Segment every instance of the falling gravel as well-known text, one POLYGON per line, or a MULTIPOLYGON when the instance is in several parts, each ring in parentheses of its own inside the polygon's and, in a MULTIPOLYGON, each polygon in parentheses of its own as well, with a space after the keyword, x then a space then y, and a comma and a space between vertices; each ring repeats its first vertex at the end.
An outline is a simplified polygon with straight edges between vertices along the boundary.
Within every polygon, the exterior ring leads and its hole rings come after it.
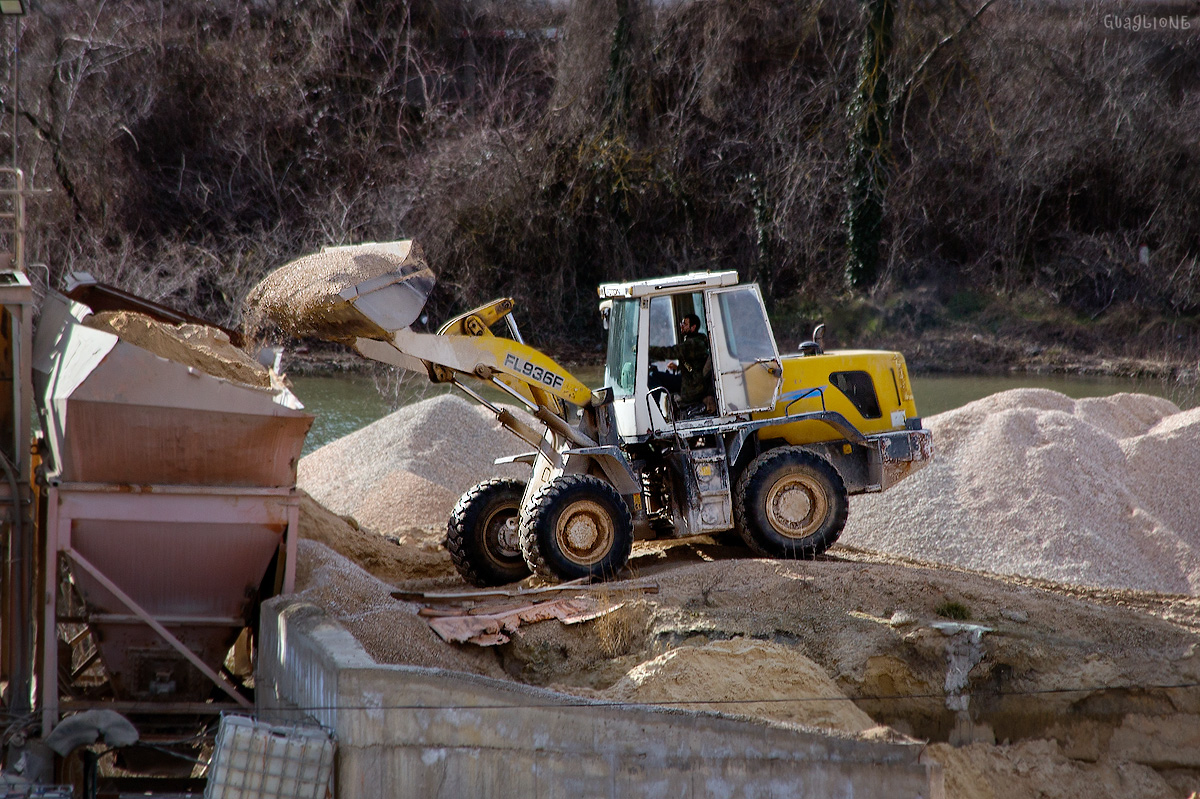
POLYGON ((522 453, 530 447, 500 426, 489 411, 454 395, 441 395, 405 407, 358 431, 318 449, 299 461, 298 486, 335 513, 354 517, 359 523, 385 535, 399 535, 415 527, 444 527, 455 502, 470 486, 494 476, 527 477, 529 467, 520 465, 495 466, 495 458, 522 453))
POLYGON ((1200 483, 1200 409, 1182 412, 1166 399, 1130 393, 1078 401, 1045 389, 1020 389, 1000 393, 925 420, 934 434, 935 458, 931 465, 886 493, 855 498, 842 544, 923 560, 1075 584, 1200 595, 1200 483))

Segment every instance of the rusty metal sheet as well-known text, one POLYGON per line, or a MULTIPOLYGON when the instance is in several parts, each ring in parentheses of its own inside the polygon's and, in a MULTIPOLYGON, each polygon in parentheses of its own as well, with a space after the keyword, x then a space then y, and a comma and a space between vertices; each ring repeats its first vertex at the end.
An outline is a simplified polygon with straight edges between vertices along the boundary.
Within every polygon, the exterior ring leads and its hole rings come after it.
POLYGON ((65 435, 61 452, 61 477, 64 481, 139 484, 221 485, 255 487, 286 487, 296 484, 296 467, 312 417, 305 415, 291 417, 235 413, 221 410, 160 407, 69 399, 66 403, 65 435))
POLYGON ((573 624, 594 619, 616 610, 624 605, 624 601, 614 601, 591 596, 576 596, 504 609, 492 614, 476 612, 470 615, 427 617, 428 624, 445 641, 456 643, 468 642, 483 646, 490 646, 505 643, 510 640, 509 636, 522 625, 551 620, 557 620, 565 624, 573 624))

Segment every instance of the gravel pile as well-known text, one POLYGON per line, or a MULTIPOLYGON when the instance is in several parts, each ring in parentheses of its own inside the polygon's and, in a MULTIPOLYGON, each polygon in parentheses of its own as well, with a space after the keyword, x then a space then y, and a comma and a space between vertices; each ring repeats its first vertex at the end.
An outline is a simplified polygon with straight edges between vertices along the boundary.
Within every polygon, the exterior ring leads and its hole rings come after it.
POLYGON ((448 552, 441 544, 442 530, 432 531, 413 528, 403 534, 385 537, 368 529, 358 527, 324 507, 302 491, 300 509, 299 528, 302 538, 321 543, 350 560, 375 577, 391 585, 406 580, 456 575, 448 552))
POLYGON ((297 599, 317 605, 349 631, 374 660, 380 663, 399 663, 483 674, 499 677, 504 675, 493 654, 481 647, 450 647, 445 644, 416 612, 417 606, 391 598, 391 587, 364 571, 358 564, 316 541, 300 540, 298 548, 297 599))
POLYGON ((494 459, 527 451, 530 447, 500 426, 488 410, 454 395, 439 395, 405 407, 300 459, 297 484, 323 505, 338 514, 352 516, 362 525, 384 535, 400 535, 414 528, 444 527, 454 505, 466 489, 492 476, 528 477, 527 465, 494 466, 494 459))
POLYGON ((1195 510, 1200 504, 1200 409, 1183 412, 1163 398, 1131 394, 1077 401, 1047 389, 1020 389, 1000 393, 925 420, 934 435, 935 459, 930 466, 885 493, 854 498, 842 544, 1002 574, 1014 574, 1066 583, 1200 595, 1200 523, 1195 510))
POLYGON ((125 311, 95 313, 84 320, 85 325, 114 334, 123 340, 166 359, 196 368, 209 375, 240 383, 266 388, 272 387, 271 375, 268 370, 232 343, 224 332, 216 328, 197 324, 170 325, 140 313, 125 311))

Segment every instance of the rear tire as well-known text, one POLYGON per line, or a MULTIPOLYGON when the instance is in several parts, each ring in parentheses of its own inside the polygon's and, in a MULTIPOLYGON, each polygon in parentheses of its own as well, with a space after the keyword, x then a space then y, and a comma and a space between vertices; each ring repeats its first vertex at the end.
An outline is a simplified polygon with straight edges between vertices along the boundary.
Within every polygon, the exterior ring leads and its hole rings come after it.
POLYGON ((467 582, 482 587, 505 585, 522 579, 531 573, 522 556, 519 541, 519 509, 526 486, 522 481, 510 479, 492 479, 474 486, 461 497, 453 510, 448 524, 447 545, 456 569, 467 582))
POLYGON ((738 480, 735 498, 735 511, 742 537, 748 547, 759 555, 776 558, 810 559, 828 549, 839 537, 848 517, 848 497, 843 480, 832 465, 813 453, 794 447, 780 447, 759 455, 746 469, 738 480))
POLYGON ((587 577, 606 579, 615 575, 625 564, 631 552, 633 537, 632 518, 623 498, 609 483, 591 475, 571 474, 556 478, 541 488, 533 497, 521 524, 521 547, 527 565, 536 573, 565 580, 587 577))

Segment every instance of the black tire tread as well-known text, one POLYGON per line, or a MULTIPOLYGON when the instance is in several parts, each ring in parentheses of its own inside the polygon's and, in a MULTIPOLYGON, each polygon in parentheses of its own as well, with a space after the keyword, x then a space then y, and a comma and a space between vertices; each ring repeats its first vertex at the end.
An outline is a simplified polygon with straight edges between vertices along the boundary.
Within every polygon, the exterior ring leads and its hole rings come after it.
POLYGON ((544 514, 566 494, 585 486, 608 493, 614 507, 620 516, 614 520, 617 528, 617 539, 614 543, 614 550, 623 549, 615 564, 592 575, 607 579, 611 577, 624 566, 632 550, 632 516, 624 500, 609 483, 590 475, 580 474, 566 474, 555 478, 538 489, 522 512, 520 531, 521 550, 527 566, 538 576, 556 580, 573 579, 579 575, 558 573, 542 553, 538 535, 538 526, 544 514))
POLYGON ((446 546, 456 569, 466 582, 479 587, 492 587, 508 584, 527 576, 528 572, 514 578, 510 575, 497 572, 481 553, 476 552, 476 545, 471 532, 478 520, 474 518, 486 503, 489 496, 495 493, 511 492, 516 494, 518 502, 525 489, 524 481, 508 478, 494 478, 475 485, 461 496, 451 513, 447 526, 446 546))
POLYGON ((811 452, 793 446, 783 446, 762 453, 749 464, 737 481, 734 500, 738 532, 748 548, 760 557, 811 559, 827 550, 840 536, 848 517, 848 499, 844 482, 836 468, 826 460, 811 452), (806 462, 820 471, 829 479, 837 496, 833 497, 834 511, 834 520, 820 539, 812 545, 787 553, 769 550, 759 539, 748 520, 747 509, 748 497, 760 475, 769 474, 780 465, 781 461, 791 459, 806 462))

